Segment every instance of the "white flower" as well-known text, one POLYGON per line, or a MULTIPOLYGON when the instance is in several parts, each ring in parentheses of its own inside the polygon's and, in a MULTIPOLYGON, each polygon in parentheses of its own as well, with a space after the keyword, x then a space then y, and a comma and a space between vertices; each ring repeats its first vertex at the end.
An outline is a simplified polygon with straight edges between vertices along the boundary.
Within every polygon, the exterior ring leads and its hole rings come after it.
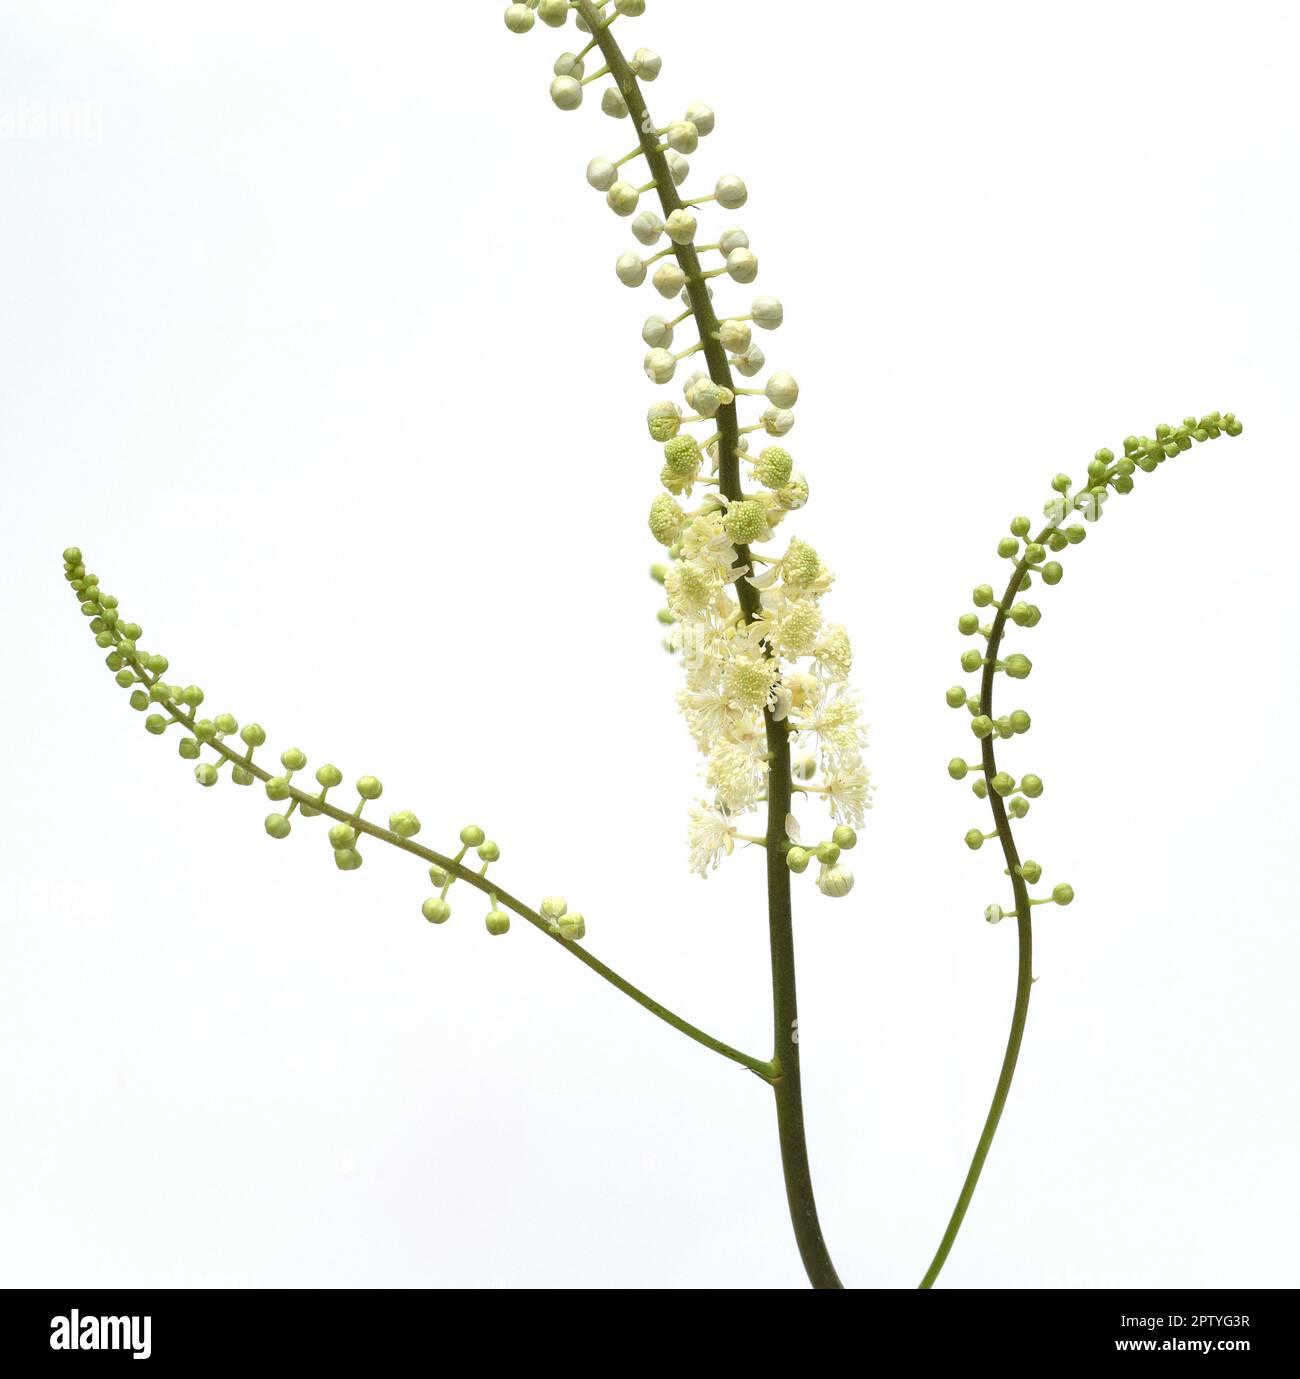
POLYGON ((869 771, 860 759, 855 761, 843 761, 827 774, 826 796, 832 816, 839 822, 846 823, 855 828, 862 826, 864 811, 872 806, 872 785, 869 771))
POLYGON ((710 869, 716 869, 723 854, 730 855, 734 848, 735 827, 728 816, 718 809, 696 802, 691 805, 688 829, 691 871, 705 877, 710 869))

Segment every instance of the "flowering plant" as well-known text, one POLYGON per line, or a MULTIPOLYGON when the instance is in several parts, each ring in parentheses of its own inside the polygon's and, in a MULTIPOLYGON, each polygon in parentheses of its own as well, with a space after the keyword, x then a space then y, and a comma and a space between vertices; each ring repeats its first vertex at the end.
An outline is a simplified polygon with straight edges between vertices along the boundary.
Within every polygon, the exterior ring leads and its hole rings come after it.
MULTIPOLYGON (((384 793, 377 776, 356 778, 355 797, 340 801, 344 772, 327 762, 305 781, 308 757, 294 746, 266 764, 264 728, 225 712, 201 717, 205 691, 173 681, 166 656, 145 649, 142 628, 124 618, 76 547, 64 551, 65 575, 117 682, 155 737, 179 730, 179 748, 200 785, 262 786, 273 807, 263 824, 270 839, 287 839, 300 819, 323 819, 336 868, 355 872, 372 844, 385 843, 420 859, 431 881, 420 912, 433 926, 449 922, 457 883, 483 895, 487 933, 501 937, 520 919, 670 1026, 754 1074, 773 1090, 790 1218, 805 1270, 815 1287, 840 1286, 819 1222, 809 1168, 802 1101, 793 925, 793 877, 828 900, 847 897, 855 882, 847 862, 873 798, 860 700, 849 683, 854 659, 848 632, 827 615, 833 575, 801 525, 811 489, 790 444, 800 389, 789 372, 770 371, 759 339, 783 325, 784 307, 774 296, 735 293, 757 281, 759 261, 744 230, 726 221, 748 201, 745 182, 724 172, 706 195, 689 192, 689 161, 715 127, 714 111, 696 103, 666 125, 651 117, 642 88, 660 73, 660 57, 643 46, 626 54, 619 33, 646 9, 643 0, 531 0, 508 6, 504 23, 515 34, 574 24, 585 39, 554 61, 550 100, 563 112, 583 108, 589 88, 600 83, 600 107, 633 146, 617 158, 593 157, 586 180, 629 227, 638 247, 617 255, 615 276, 630 289, 649 285, 668 305, 644 321, 644 373, 658 387, 680 382, 682 400, 655 400, 645 418, 662 488, 649 503, 648 527, 665 554, 651 574, 664 588, 664 643, 684 671, 677 703, 704 761, 705 797, 689 805, 688 864, 703 878, 738 852, 761 849, 766 874, 772 979, 773 1047, 769 1057, 748 1054, 703 1031, 638 989, 586 949, 587 920, 556 895, 531 906, 496 881, 501 848, 475 823, 439 850, 418 841, 422 821, 407 808, 390 812, 386 824, 364 814, 384 793)), ((1045 790, 1037 774, 1012 775, 996 759, 997 744, 1030 731, 1030 714, 994 703, 998 677, 1024 681, 1033 669, 1026 654, 1002 647, 1009 625, 1029 631, 1042 616, 1029 594, 1036 581, 1050 588, 1064 576, 1059 557, 1104 516, 1109 495, 1131 493, 1136 478, 1201 443, 1243 429, 1233 414, 1214 412, 1124 440, 1121 453, 1097 450, 1082 486, 1057 474, 1040 524, 1016 515, 996 550, 1012 567, 1004 593, 981 583, 957 629, 976 643, 960 659, 978 687, 949 689, 948 705, 968 711, 979 759, 953 758, 947 770, 989 805, 992 828, 969 830, 965 844, 975 852, 996 839, 1011 893, 984 910, 990 924, 1014 915, 1019 939, 1018 980, 1009 1045, 986 1124, 949 1226, 921 1286, 933 1285, 961 1226, 1009 1093, 1026 1021, 1032 978, 1032 912, 1038 905, 1071 903, 1075 892, 1064 880, 1035 897, 1045 869, 1020 855, 1012 829, 1045 790)))

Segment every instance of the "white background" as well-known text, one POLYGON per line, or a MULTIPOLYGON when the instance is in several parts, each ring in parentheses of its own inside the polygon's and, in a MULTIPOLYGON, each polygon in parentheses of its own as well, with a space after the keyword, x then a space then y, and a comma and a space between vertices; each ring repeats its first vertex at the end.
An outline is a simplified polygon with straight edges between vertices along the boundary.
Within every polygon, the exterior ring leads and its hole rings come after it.
MULTIPOLYGON (((660 299, 620 288, 611 270, 631 237, 582 179, 588 157, 624 153, 631 131, 588 106, 565 117, 546 98, 552 57, 576 35, 509 35, 495 5, 3 0, 0 102, 89 103, 103 138, 0 141, 0 436, 6 624, 0 1032, 0 1283, 798 1286, 766 1089, 639 1010, 524 925, 493 941, 464 887, 441 930, 419 917, 429 883, 412 860, 373 847, 360 873, 336 873, 320 826, 271 843, 259 791, 198 790, 172 739, 150 739, 106 670, 60 577, 59 552, 74 541, 179 678, 313 759, 383 776, 386 806, 416 808, 435 847, 476 819, 502 844, 501 881, 529 898, 560 890, 589 916, 589 947, 692 1020, 764 1057, 770 1050, 761 864, 742 854, 706 883, 688 875, 683 836, 698 763, 672 701, 680 671, 659 649, 644 511, 657 486, 638 327, 660 299)), ((853 1286, 914 1286, 938 1241, 983 1120, 1011 1014, 1015 933, 980 917, 1005 888, 992 848, 972 856, 961 836, 986 813, 943 766, 972 744, 942 692, 959 677, 956 622, 973 584, 1006 574, 993 549, 1013 513, 1038 513, 1051 475, 1185 412, 1234 408, 1247 427, 1139 479, 1044 595, 1023 702, 1036 726, 1003 754, 1049 787, 1019 832, 1025 852, 1079 891, 1072 909, 1039 911, 1035 995, 1022 1065, 994 1152, 943 1282, 953 1286, 1295 1285, 1297 596, 1297 18, 1290 4, 701 5, 655 3, 623 32, 666 57, 650 103, 665 121, 699 98, 719 111, 691 186, 735 170, 752 185, 742 223, 763 263, 758 289, 719 288, 733 311, 761 289, 786 301, 788 326, 764 344, 804 385, 792 447, 814 497, 796 522, 840 576, 828 607, 853 630, 879 788, 844 902, 796 891, 807 1112, 822 1221, 842 1275, 853 1286)))

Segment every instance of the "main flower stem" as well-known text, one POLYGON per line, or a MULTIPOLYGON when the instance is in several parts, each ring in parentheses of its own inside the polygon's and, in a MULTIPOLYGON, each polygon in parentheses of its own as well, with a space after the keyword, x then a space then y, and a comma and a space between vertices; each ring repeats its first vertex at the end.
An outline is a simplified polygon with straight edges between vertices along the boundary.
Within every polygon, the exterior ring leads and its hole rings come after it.
MULTIPOLYGON (((820 1228, 808 1160, 801 1089, 796 978, 789 871, 785 862, 786 822, 791 796, 790 753, 787 727, 765 713, 767 745, 770 757, 766 854, 774 1029, 773 1079, 785 1186, 796 1241, 810 1282, 817 1288, 841 1288, 820 1228)), ((614 81, 625 99, 665 217, 683 206, 640 88, 602 15, 589 0, 576 0, 577 8, 588 25, 614 81)), ((719 326, 695 246, 674 245, 675 256, 687 279, 687 291, 710 377, 719 385, 735 390, 726 352, 716 337, 719 326)), ((732 501, 743 497, 740 470, 740 436, 735 402, 718 410, 719 490, 732 501)), ((746 622, 753 621, 760 609, 758 591, 743 578, 735 585, 746 622)), ((749 575, 754 569, 748 547, 737 547, 737 560, 749 575)))
MULTIPOLYGON (((1018 954, 1016 991, 1009 1037, 990 1109, 955 1207, 932 1262, 919 1287, 931 1289, 945 1263, 963 1223, 999 1125, 1009 1095, 1025 1031, 1032 985, 1032 923, 1027 886, 1019 872, 1020 860, 1003 799, 995 790, 989 789, 988 798, 1012 886, 1016 906, 1018 954)), ((1019 592, 1028 561, 1023 558, 1017 564, 1007 590, 990 627, 987 654, 981 684, 980 713, 993 719, 993 696, 997 657, 1010 608, 1019 592)), ((994 746, 995 734, 990 732, 981 745, 985 780, 991 782, 998 771, 994 746)), ((1043 544, 1054 529, 1050 525, 1036 538, 1038 544, 1043 544)))

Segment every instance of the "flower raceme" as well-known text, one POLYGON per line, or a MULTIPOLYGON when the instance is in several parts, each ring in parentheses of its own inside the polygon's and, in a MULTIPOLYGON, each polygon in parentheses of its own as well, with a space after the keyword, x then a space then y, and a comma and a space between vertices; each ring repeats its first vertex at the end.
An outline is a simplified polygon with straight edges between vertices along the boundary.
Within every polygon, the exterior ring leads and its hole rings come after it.
POLYGON ((63 552, 64 573, 118 686, 130 692, 131 707, 147 715, 143 723, 149 734, 160 737, 179 727, 178 753, 185 761, 196 761, 195 782, 207 789, 218 784, 227 765, 232 783, 246 788, 260 782, 274 808, 264 819, 265 834, 278 841, 292 835, 294 818, 326 817, 333 821, 327 835, 337 869, 352 872, 363 866, 362 840, 369 836, 415 854, 429 864, 429 876, 436 893, 423 901, 422 914, 431 925, 445 923, 453 914, 447 895, 457 879, 466 880, 490 897, 485 926, 490 935, 507 933, 511 920, 502 903, 552 936, 574 944, 585 936, 585 920, 555 897, 543 901, 539 915, 497 889, 487 878, 488 868, 500 858, 500 847, 476 824, 460 829, 458 850, 447 857, 412 842, 423 826, 409 809, 391 812, 386 829, 363 818, 365 806, 383 796, 383 785, 374 775, 363 775, 355 781, 356 802, 344 809, 329 794, 343 784, 343 772, 328 762, 314 772, 315 789, 293 783, 308 766, 306 754, 296 747, 281 752, 277 766, 265 767, 254 755, 267 741, 266 731, 257 723, 241 723, 229 712, 201 718, 198 713, 207 696, 199 686, 168 683, 169 662, 165 656, 142 649, 142 627, 121 618, 117 598, 103 591, 98 577, 87 571, 81 550, 73 546, 63 552), (465 860, 472 849, 478 857, 477 869, 465 860))
MULTIPOLYGON (((586 180, 629 225, 638 246, 616 257, 615 276, 630 289, 648 286, 671 305, 647 317, 642 330, 645 375, 656 385, 669 385, 696 355, 702 364, 681 383, 685 407, 671 399, 652 403, 647 414, 648 435, 661 447, 660 492, 649 505, 649 530, 669 556, 650 570, 665 592, 666 649, 680 656, 686 682, 677 699, 691 735, 707 762, 703 773, 711 798, 692 805, 688 830, 690 866, 703 877, 741 842, 762 844, 766 840, 741 832, 741 821, 768 799, 771 725, 786 733, 796 761, 794 791, 822 802, 830 814, 831 838, 805 848, 792 811, 783 843, 787 865, 796 874, 818 860, 817 886, 827 896, 847 895, 854 877, 838 856, 854 844, 872 793, 859 700, 848 684, 853 655, 847 631, 825 617, 821 602, 834 579, 811 544, 778 530, 809 498, 809 486, 784 442, 794 426, 799 387, 789 372, 771 372, 760 387, 736 385, 766 372, 766 357, 754 334, 779 329, 785 312, 777 298, 765 294, 740 303, 735 315, 718 315, 710 281, 730 291, 754 283, 759 265, 746 232, 734 224, 706 233, 702 220, 711 202, 726 212, 741 209, 749 195, 742 178, 723 173, 707 195, 686 195, 689 158, 715 127, 715 113, 698 102, 665 127, 650 119, 634 86, 609 62, 588 73, 596 36, 578 51, 562 53, 555 63, 550 97, 560 110, 578 110, 590 84, 609 78, 600 109, 617 120, 632 118, 638 132, 636 146, 616 159, 597 155, 587 165, 586 180), (740 403, 756 404, 758 415, 741 425, 740 403)), ((641 0, 579 7, 544 1, 509 6, 504 22, 514 32, 563 27, 574 9, 577 28, 591 34, 587 9, 605 26, 645 11, 641 0)), ((659 55, 640 47, 625 64, 628 75, 652 82, 662 68, 659 55)))

